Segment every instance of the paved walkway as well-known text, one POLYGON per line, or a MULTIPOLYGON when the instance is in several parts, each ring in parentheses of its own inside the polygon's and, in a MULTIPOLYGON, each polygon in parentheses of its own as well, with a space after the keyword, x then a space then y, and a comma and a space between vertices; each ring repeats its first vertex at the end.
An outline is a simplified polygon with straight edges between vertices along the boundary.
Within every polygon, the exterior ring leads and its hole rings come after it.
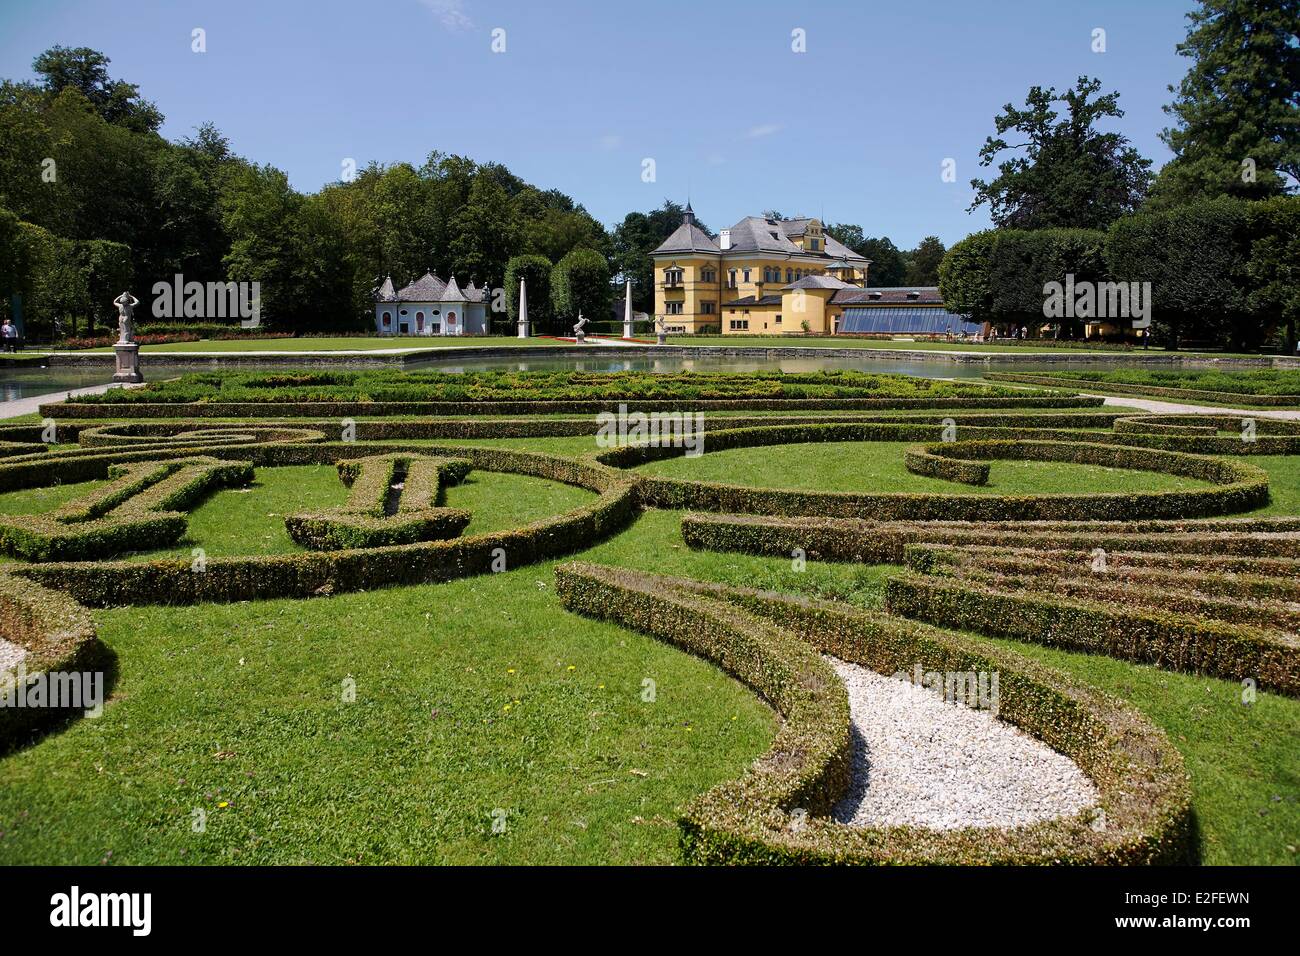
POLYGON ((104 384, 67 390, 3 402, 0 402, 0 420, 39 412, 39 407, 43 404, 50 404, 81 396, 101 394, 116 386, 112 384, 104 384))
POLYGON ((1104 405, 1138 408, 1153 414, 1173 414, 1222 415, 1247 418, 1267 418, 1287 420, 1300 420, 1300 410, 1274 409, 1236 409, 1223 407, 1186 404, 1133 397, 1098 396, 1089 397, 1104 397, 1104 405))

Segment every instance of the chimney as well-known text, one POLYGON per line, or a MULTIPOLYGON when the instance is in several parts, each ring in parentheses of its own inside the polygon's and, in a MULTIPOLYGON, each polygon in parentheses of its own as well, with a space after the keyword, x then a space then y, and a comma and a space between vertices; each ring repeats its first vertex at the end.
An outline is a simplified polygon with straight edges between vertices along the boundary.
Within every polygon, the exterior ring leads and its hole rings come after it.
POLYGON ((719 248, 722 250, 727 250, 731 248, 731 233, 730 229, 724 229, 719 231, 719 248))

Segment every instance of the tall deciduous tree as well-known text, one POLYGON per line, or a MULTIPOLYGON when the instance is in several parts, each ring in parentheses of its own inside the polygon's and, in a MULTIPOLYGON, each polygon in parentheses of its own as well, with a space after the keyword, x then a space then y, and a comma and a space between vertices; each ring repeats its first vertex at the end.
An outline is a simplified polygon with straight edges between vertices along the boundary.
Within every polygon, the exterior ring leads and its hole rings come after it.
MULTIPOLYGON (((631 212, 614 229, 610 244, 613 270, 623 278, 632 280, 634 309, 649 313, 654 311, 653 261, 650 254, 681 225, 684 208, 676 202, 667 199, 661 207, 647 213, 631 212)), ((711 234, 706 226, 697 218, 696 225, 707 234, 711 234)))
POLYGON ((1248 225, 1252 240, 1248 272, 1252 282, 1251 303, 1257 315, 1272 316, 1282 326, 1284 347, 1288 354, 1295 354, 1300 318, 1300 196, 1285 196, 1250 204, 1247 213, 1248 225))
POLYGON ((525 280, 530 326, 536 329, 550 329, 552 324, 550 307, 551 297, 551 276, 553 265, 545 256, 531 254, 513 257, 509 262, 505 274, 505 290, 509 322, 512 328, 519 318, 519 295, 520 279, 525 280))
POLYGON ((981 166, 990 166, 1004 154, 1014 153, 997 164, 999 175, 991 181, 971 180, 977 195, 969 210, 988 204, 995 225, 1018 228, 1073 227, 1104 228, 1120 216, 1139 207, 1150 186, 1150 160, 1141 157, 1122 134, 1097 130, 1096 123, 1106 118, 1123 116, 1116 93, 1099 94, 1101 82, 1081 75, 1074 87, 1058 94, 1054 88, 1031 87, 1023 110, 1008 103, 995 119, 997 137, 989 137, 980 152, 981 166), (1012 143, 1002 137, 1011 130, 1019 134, 1012 143), (1057 102, 1065 104, 1064 118, 1053 107, 1057 102))
POLYGON ((1186 14, 1190 22, 1186 39, 1178 47, 1179 54, 1193 60, 1188 72, 1177 88, 1169 87, 1177 96, 1164 110, 1176 119, 1176 125, 1161 132, 1162 138, 1176 156, 1159 172, 1152 198, 1158 206, 1222 196, 1252 199, 1277 195, 1300 184, 1300 6, 1293 0, 1201 0, 1198 9, 1186 14))
POLYGON ((910 286, 931 286, 938 284, 939 274, 939 267, 947 250, 942 242, 936 236, 928 236, 923 239, 917 247, 907 256, 906 284, 910 286))
POLYGON ((89 101, 100 116, 108 122, 138 132, 155 132, 162 123, 163 116, 155 105, 139 96, 138 85, 110 78, 107 68, 111 60, 102 53, 89 48, 67 48, 57 44, 36 57, 33 63, 33 70, 43 78, 45 88, 56 95, 67 88, 74 89, 89 101))
POLYGON ((589 320, 606 320, 611 306, 611 288, 606 260, 600 253, 590 249, 575 249, 558 262, 552 272, 551 289, 552 321, 562 327, 575 321, 580 312, 589 320))

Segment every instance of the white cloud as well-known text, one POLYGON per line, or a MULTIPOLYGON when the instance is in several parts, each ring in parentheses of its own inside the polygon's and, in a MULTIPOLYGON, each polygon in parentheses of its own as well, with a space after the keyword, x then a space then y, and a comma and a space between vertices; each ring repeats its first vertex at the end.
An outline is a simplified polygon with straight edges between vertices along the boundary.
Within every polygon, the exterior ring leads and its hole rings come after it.
POLYGON ((474 25, 473 20, 462 10, 462 0, 419 0, 423 5, 429 9, 442 24, 446 28, 453 31, 472 29, 474 25))
POLYGON ((747 134, 748 138, 759 138, 769 136, 779 131, 782 128, 779 124, 769 123, 759 125, 751 128, 747 134))

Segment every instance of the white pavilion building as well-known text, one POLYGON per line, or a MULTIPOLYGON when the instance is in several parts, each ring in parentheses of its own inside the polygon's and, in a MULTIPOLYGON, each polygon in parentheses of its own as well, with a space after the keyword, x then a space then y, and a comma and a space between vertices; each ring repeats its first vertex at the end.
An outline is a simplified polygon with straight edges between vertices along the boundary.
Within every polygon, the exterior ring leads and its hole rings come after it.
POLYGON ((424 276, 395 292, 391 278, 387 276, 375 295, 375 329, 379 335, 412 335, 416 336, 455 335, 486 335, 488 330, 486 311, 488 288, 477 289, 472 282, 463 290, 458 286, 454 275, 445 283, 429 271, 424 276))

